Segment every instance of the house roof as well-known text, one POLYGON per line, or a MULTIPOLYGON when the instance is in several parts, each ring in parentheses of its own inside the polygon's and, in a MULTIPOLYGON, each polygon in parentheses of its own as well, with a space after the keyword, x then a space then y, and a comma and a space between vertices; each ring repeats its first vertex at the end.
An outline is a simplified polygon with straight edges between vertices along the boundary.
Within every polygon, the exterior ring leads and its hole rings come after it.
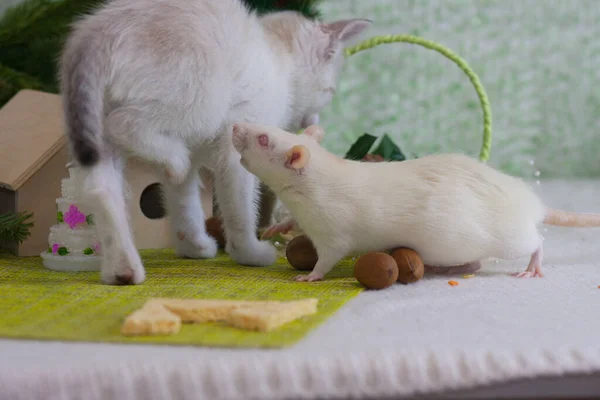
POLYGON ((60 96, 53 94, 30 90, 22 90, 0 109, 0 186, 16 191, 32 177, 51 158, 67 143, 64 133, 63 114, 60 96))

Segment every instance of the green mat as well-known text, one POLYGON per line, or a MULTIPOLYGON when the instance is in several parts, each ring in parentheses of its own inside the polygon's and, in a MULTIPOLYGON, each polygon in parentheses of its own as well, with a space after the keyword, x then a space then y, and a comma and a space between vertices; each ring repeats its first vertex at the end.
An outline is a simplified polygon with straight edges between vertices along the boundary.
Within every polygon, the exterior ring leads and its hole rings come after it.
POLYGON ((231 347, 254 347, 277 348, 292 345, 337 311, 341 306, 360 292, 362 288, 352 276, 352 260, 342 261, 330 274, 325 281, 309 283, 292 281, 297 273, 282 256, 274 266, 261 268, 237 266, 225 253, 212 260, 192 260, 177 258, 172 250, 145 250, 141 252, 147 271, 147 281, 139 286, 109 286, 101 284, 98 272, 57 272, 44 269, 40 257, 20 258, 0 253, 0 337, 26 339, 103 342, 148 343, 231 347), (252 332, 240 330, 216 323, 190 325, 184 324, 179 334, 173 336, 128 338, 120 334, 120 327, 125 316, 143 305, 146 300, 153 297, 234 299, 243 300, 292 300, 313 297, 319 299, 318 313, 286 325, 271 333, 252 332))

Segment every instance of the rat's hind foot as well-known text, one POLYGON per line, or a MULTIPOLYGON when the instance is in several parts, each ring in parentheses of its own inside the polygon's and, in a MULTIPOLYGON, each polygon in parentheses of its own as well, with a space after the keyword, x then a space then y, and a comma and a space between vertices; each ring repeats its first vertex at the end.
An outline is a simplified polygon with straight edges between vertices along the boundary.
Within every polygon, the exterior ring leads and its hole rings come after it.
POLYGON ((522 272, 513 274, 518 278, 542 277, 544 276, 541 270, 542 259, 543 257, 542 247, 541 246, 532 254, 530 262, 526 270, 522 272))
POLYGON ((319 281, 323 279, 323 275, 319 274, 320 273, 311 272, 310 274, 304 275, 299 275, 295 277, 295 280, 299 282, 312 282, 319 281))
POLYGON ((539 277, 543 277, 543 274, 539 271, 532 271, 534 272, 528 271, 522 271, 524 272, 515 273, 512 275, 518 278, 524 278, 539 277))

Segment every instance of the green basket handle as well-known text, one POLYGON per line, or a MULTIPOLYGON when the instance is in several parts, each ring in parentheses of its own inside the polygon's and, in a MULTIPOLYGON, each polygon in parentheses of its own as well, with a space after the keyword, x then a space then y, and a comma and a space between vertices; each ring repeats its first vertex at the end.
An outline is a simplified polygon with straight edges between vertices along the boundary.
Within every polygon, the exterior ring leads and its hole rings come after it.
POLYGON ((437 43, 418 37, 411 35, 387 35, 383 36, 376 36, 366 40, 352 47, 344 49, 346 57, 350 56, 364 50, 370 49, 382 44, 401 42, 416 44, 440 53, 457 64, 460 68, 468 77, 473 85, 478 97, 483 113, 483 141, 479 157, 481 161, 486 162, 489 158, 491 150, 492 134, 492 118, 490 104, 486 92, 478 77, 470 67, 466 61, 449 49, 437 43))

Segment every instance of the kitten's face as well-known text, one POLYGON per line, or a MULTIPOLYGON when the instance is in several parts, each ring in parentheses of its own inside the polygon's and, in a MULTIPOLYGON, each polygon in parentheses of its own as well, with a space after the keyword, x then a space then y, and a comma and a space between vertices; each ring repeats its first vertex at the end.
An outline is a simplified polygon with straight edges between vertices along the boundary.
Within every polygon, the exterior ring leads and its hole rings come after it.
POLYGON ((371 25, 370 21, 363 19, 352 19, 326 23, 307 19, 295 12, 278 12, 262 17, 262 23, 286 45, 294 54, 296 78, 294 90, 295 102, 306 114, 301 117, 309 119, 309 123, 318 123, 314 116, 330 103, 336 91, 339 77, 344 61, 344 47, 351 40, 355 38, 371 25))
POLYGON ((311 67, 306 77, 310 78, 308 82, 304 82, 310 90, 307 96, 312 97, 310 102, 315 109, 314 111, 318 112, 331 102, 336 92, 340 74, 344 63, 344 46, 339 42, 332 40, 328 48, 323 51, 322 49, 314 49, 311 56, 315 57, 311 62, 311 67))
POLYGON ((299 50, 303 53, 301 58, 305 64, 301 69, 304 75, 299 78, 303 80, 301 89, 306 89, 304 93, 313 112, 317 113, 331 102, 336 92, 339 78, 345 59, 344 50, 345 44, 359 35, 372 23, 368 20, 360 19, 338 21, 330 23, 308 22, 309 26, 302 29, 297 38, 299 50))

